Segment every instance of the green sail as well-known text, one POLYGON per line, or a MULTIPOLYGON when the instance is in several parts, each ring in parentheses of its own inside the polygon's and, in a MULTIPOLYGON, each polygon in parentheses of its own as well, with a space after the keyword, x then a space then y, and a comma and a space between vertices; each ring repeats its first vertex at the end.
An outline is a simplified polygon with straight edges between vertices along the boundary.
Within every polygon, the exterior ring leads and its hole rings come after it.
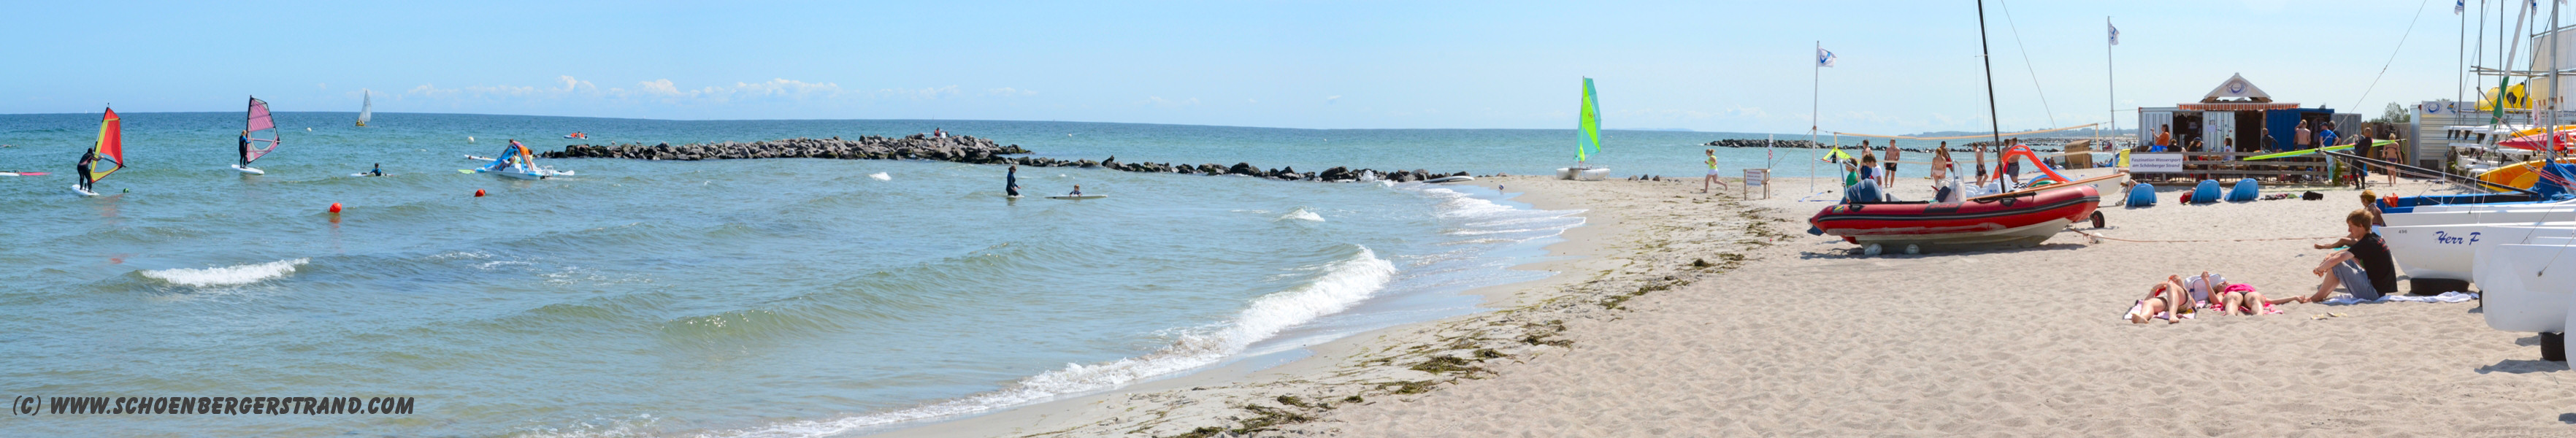
POLYGON ((1599 117, 1592 80, 1588 77, 1583 79, 1582 101, 1580 113, 1579 128, 1578 161, 1587 161, 1589 155, 1598 153, 1600 149, 1599 138, 1599 117))

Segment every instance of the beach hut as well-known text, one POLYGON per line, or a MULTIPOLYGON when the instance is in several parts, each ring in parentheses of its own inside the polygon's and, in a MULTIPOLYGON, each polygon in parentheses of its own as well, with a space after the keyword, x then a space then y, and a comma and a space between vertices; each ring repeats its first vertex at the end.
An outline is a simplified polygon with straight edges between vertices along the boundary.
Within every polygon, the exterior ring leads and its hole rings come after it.
POLYGON ((2173 107, 2139 107, 2140 141, 2151 141, 2158 129, 2170 124, 2176 145, 2188 145, 2191 140, 2200 140, 2210 149, 2224 148, 2232 139, 2237 151, 2254 151, 2260 149, 2264 128, 2270 128, 2276 151, 2294 149, 2294 129, 2300 121, 2308 121, 2312 128, 2330 121, 2347 131, 2360 125, 2360 115, 2341 113, 2322 108, 2301 108, 2298 103, 2280 102, 2238 74, 2222 82, 2196 102, 2181 103, 2173 107))

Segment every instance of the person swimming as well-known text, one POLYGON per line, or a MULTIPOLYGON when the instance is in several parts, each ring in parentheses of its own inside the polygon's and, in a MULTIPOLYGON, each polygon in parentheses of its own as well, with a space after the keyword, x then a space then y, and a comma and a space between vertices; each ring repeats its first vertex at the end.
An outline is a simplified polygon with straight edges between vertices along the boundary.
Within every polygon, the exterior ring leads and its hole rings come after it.
POLYGON ((1082 196, 1083 194, 1079 185, 1074 185, 1072 191, 1066 196, 1082 196))
POLYGON ((381 163, 375 163, 373 169, 367 174, 370 176, 385 176, 381 169, 381 163))

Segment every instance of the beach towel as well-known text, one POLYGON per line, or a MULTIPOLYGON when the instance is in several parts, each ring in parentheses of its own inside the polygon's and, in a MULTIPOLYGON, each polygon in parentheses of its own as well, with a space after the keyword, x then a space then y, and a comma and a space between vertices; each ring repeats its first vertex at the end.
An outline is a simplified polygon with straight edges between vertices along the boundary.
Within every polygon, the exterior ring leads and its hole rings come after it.
POLYGON ((2475 300, 2479 298, 2478 294, 2453 291, 2431 296, 2393 295, 2385 295, 2376 300, 2361 300, 2350 295, 2341 295, 2324 301, 2325 304, 2346 304, 2369 303, 2402 302, 2437 303, 2457 303, 2475 300))

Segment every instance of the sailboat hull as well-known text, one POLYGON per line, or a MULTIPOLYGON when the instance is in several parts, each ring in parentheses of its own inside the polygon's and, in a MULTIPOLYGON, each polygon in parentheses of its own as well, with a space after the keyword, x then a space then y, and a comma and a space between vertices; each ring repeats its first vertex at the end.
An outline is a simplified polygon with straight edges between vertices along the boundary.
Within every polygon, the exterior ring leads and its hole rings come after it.
POLYGON ((2503 245, 2524 244, 2538 240, 2576 236, 2576 222, 2554 222, 2556 223, 2465 224, 2398 226, 2379 227, 2379 232, 2389 247, 2392 257, 2402 272, 2415 279, 2443 279, 2475 281, 2487 249, 2503 245))
POLYGON ((2576 272, 2576 257, 2561 257, 2572 248, 2564 242, 2552 245, 2507 244, 2479 250, 2479 274, 2476 282, 2480 285, 2484 321, 2497 330, 2520 332, 2561 332, 2566 331, 2570 305, 2576 303, 2576 283, 2558 278, 2544 278, 2547 273, 2555 272, 2563 276, 2576 272))

